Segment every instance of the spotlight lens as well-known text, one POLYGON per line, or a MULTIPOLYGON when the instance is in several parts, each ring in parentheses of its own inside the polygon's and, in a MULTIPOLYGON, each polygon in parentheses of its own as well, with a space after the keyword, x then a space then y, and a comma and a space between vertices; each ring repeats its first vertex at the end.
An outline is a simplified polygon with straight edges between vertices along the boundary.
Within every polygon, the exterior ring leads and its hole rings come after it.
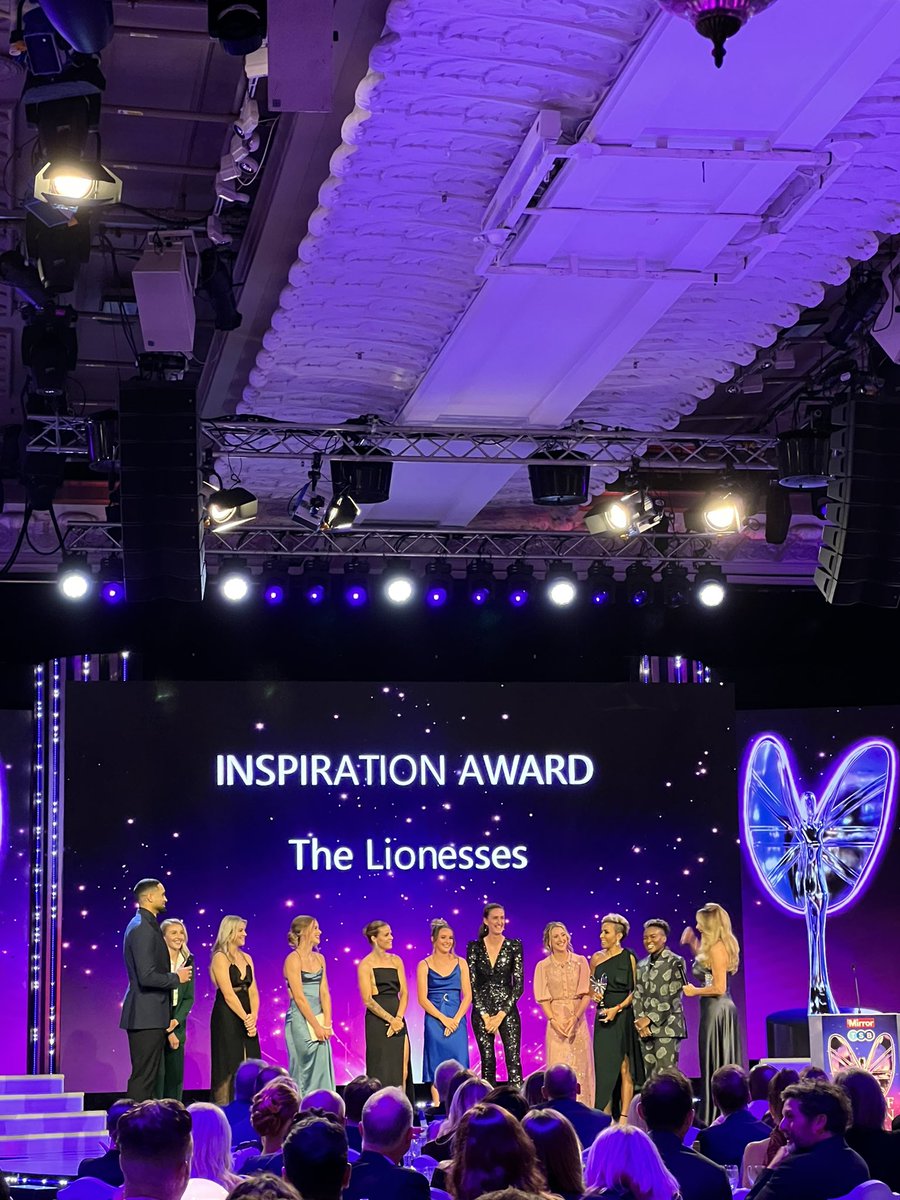
POLYGON ((86 573, 78 570, 69 570, 61 576, 59 583, 60 590, 65 598, 71 600, 83 599, 87 594, 90 588, 90 579, 86 573))
POLYGON ((216 524, 220 524, 232 518, 235 514, 236 510, 234 506, 224 506, 212 502, 208 504, 208 514, 211 521, 216 524))
POLYGON ((560 579, 553 582, 549 587, 548 594, 550 601, 557 606, 568 606, 575 600, 576 594, 576 589, 574 584, 571 580, 565 579, 560 579))
POLYGON ((721 532, 740 529, 740 514, 737 507, 734 503, 726 503, 713 506, 705 511, 705 519, 708 526, 713 532, 721 532))
POLYGON ((386 593, 387 597, 392 603, 399 604, 405 604, 412 598, 413 592, 413 584, 408 578, 402 577, 398 577, 389 581, 386 588, 386 593))
POLYGON ((368 597, 367 589, 361 584, 356 583, 348 586, 345 592, 345 597, 349 606, 355 608, 364 606, 367 603, 368 597))
POLYGON ((448 598, 448 589, 443 585, 432 585, 428 590, 426 596, 427 604, 431 607, 440 607, 444 605, 448 598))
POLYGON ((700 603, 707 607, 717 607, 722 604, 725 598, 725 587, 721 582, 713 580, 709 580, 700 584, 697 593, 697 597, 700 603))
POLYGON ((319 583, 308 585, 305 595, 306 599, 309 604, 316 605, 322 603, 325 597, 325 588, 323 584, 319 583))
POLYGON ((487 603, 490 597, 490 590, 484 586, 478 586, 473 589, 470 594, 471 602, 477 606, 481 606, 487 603))
POLYGON ((280 584, 274 583, 268 585, 265 589, 264 594, 264 598, 267 603, 273 606, 281 604, 285 598, 285 588, 280 584))
POLYGON ((648 589, 640 588, 632 593, 631 597, 631 603, 637 607, 642 607, 646 606, 650 599, 650 593, 648 589))
POLYGON ((101 598, 107 603, 112 605, 117 604, 123 600, 125 596, 124 584, 120 581, 111 580, 103 583, 100 592, 101 598))
POLYGON ((249 594, 250 586, 249 582, 245 576, 238 574, 225 575, 221 585, 221 590, 224 597, 230 602, 234 603, 244 601, 249 594))
POLYGON ((93 180, 85 176, 71 173, 59 173, 50 179, 50 187, 53 193, 63 198, 82 199, 88 195, 93 185, 93 180))
POLYGON ((626 532, 629 526, 630 515, 628 509, 620 503, 613 503, 606 509, 606 520, 611 530, 618 532, 626 532))
POLYGON ((602 588, 597 588, 592 592, 591 599, 592 604, 596 606, 601 606, 607 604, 610 598, 610 593, 608 589, 602 588))
POLYGON ((520 586, 512 590, 509 595, 509 602, 514 607, 522 607, 527 603, 528 597, 528 591, 520 586))

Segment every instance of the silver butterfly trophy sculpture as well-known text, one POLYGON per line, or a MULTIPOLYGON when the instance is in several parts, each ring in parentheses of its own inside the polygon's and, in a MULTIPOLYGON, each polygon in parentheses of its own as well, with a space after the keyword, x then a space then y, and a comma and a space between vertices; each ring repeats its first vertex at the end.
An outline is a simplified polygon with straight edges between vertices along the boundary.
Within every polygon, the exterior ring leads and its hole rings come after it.
POLYGON ((848 908, 859 897, 876 866, 890 834, 895 800, 898 751, 890 741, 872 738, 853 745, 835 767, 818 798, 812 791, 801 791, 785 741, 774 733, 763 733, 749 742, 743 773, 742 821, 744 843, 762 887, 783 910, 805 916, 810 963, 809 1013, 839 1013, 829 982, 825 945, 826 917, 848 908))

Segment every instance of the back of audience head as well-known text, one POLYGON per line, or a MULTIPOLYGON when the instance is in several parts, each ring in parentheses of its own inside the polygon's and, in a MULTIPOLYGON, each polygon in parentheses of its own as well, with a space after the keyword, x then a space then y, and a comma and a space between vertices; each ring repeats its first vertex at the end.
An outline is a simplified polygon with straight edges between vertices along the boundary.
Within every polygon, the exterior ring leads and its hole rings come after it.
POLYGON ((819 1067, 811 1064, 801 1069, 799 1078, 800 1082, 829 1082, 829 1078, 827 1072, 819 1067))
POLYGON ((137 1104, 120 1117, 117 1128, 120 1162, 125 1182, 125 1195, 146 1197, 152 1200, 180 1200, 189 1180, 192 1154, 192 1117, 180 1102, 172 1100, 149 1100, 137 1104))
POLYGON ((270 1063, 263 1063, 258 1073, 256 1086, 257 1092, 276 1079, 285 1078, 290 1078, 288 1070, 282 1066, 270 1063))
POLYGON ((192 1122, 193 1152, 190 1177, 215 1181, 228 1189, 236 1183, 237 1177, 233 1172, 233 1160, 231 1150, 231 1129, 223 1110, 215 1104, 199 1102, 188 1107, 192 1122))
POLYGON ((300 1115, 291 1128, 283 1146, 284 1175, 304 1200, 339 1200, 342 1190, 349 1184, 348 1146, 345 1127, 333 1114, 325 1112, 314 1113, 310 1112, 300 1115))
POLYGON ((512 1084, 506 1083, 494 1087, 484 1098, 484 1103, 493 1104, 507 1112, 520 1122, 527 1112, 529 1107, 525 1098, 519 1089, 512 1084))
POLYGON ((572 1067, 566 1064, 556 1064, 551 1066, 546 1070, 542 1089, 544 1098, 548 1101, 556 1099, 576 1099, 579 1091, 579 1086, 576 1074, 572 1067))
POLYGON ((852 1121, 852 1108, 847 1093, 841 1088, 827 1081, 804 1081, 787 1087, 782 1094, 784 1106, 782 1129, 797 1148, 803 1150, 828 1137, 844 1135, 852 1121), (794 1119, 798 1111, 802 1119, 802 1125, 794 1119))
POLYGON ((363 1149, 378 1152, 398 1162, 402 1158, 412 1139, 413 1108, 403 1090, 397 1087, 386 1087, 377 1092, 367 1100, 362 1112, 361 1124, 363 1149))
POLYGON ((254 1130, 269 1143, 281 1143, 292 1121, 299 1111, 300 1098, 296 1084, 288 1077, 280 1077, 271 1081, 254 1096, 251 1107, 250 1119, 254 1130))
POLYGON ((546 1200, 546 1196, 540 1193, 528 1192, 522 1190, 518 1188, 511 1187, 483 1194, 480 1200, 546 1200))
POLYGON ((769 1083, 768 1096, 769 1111, 776 1123, 781 1120, 783 1109, 783 1103, 782 1094, 785 1088, 800 1081, 800 1075, 792 1068, 782 1068, 775 1073, 769 1083))
POLYGON ((463 1067, 452 1076, 448 1085, 447 1090, 445 1104, 445 1109, 449 1114, 449 1110, 456 1093, 462 1085, 470 1079, 479 1077, 471 1069, 463 1067))
POLYGON ((711 1084, 713 1101, 725 1117, 746 1107, 750 1102, 750 1094, 747 1075, 743 1068, 735 1064, 730 1064, 718 1068, 713 1074, 711 1084))
POLYGON ((240 1180, 230 1192, 227 1200, 300 1200, 298 1193, 288 1180, 268 1172, 262 1172, 240 1180))
POLYGON ((116 1144, 116 1131, 119 1119, 126 1112, 131 1110, 135 1105, 135 1101, 127 1097, 122 1097, 115 1100, 107 1111, 106 1127, 111 1141, 116 1144))
POLYGON ((750 1070, 748 1081, 751 1101, 768 1100, 769 1084, 777 1072, 777 1068, 768 1063, 760 1062, 750 1070))
POLYGON ((589 1152, 585 1172, 587 1185, 590 1189, 615 1188, 629 1191, 636 1200, 672 1200, 679 1192, 679 1186, 675 1178, 669 1173, 649 1135, 636 1128, 614 1125, 606 1128, 596 1138, 589 1152))
POLYGON ((584 1191, 584 1181, 580 1142, 570 1121, 563 1115, 550 1108, 527 1113, 522 1122, 523 1128, 534 1145, 538 1160, 543 1170, 548 1190, 554 1193, 575 1193, 581 1195, 584 1191))
POLYGON ((682 1072, 675 1068, 664 1068, 652 1075, 640 1093, 640 1111, 649 1132, 670 1133, 683 1136, 693 1123, 693 1090, 690 1082, 682 1072))
POLYGON ((851 1127, 856 1128, 883 1130, 887 1111, 886 1099, 878 1080, 869 1072, 861 1068, 850 1068, 840 1072, 835 1076, 834 1083, 844 1091, 849 1099, 852 1111, 851 1127))
POLYGON ((441 1128, 441 1135, 455 1131, 460 1125, 465 1114, 476 1104, 483 1101, 491 1090, 490 1084, 478 1077, 470 1074, 468 1078, 463 1081, 456 1091, 451 1102, 447 1117, 441 1128))
POLYGON ((376 1078, 360 1075, 349 1081, 344 1088, 345 1119, 347 1123, 358 1125, 361 1119, 363 1107, 369 1098, 382 1088, 381 1081, 376 1078))
POLYGON ((434 1088, 437 1093, 440 1106, 446 1106, 447 1100, 447 1093, 452 1080, 458 1072, 465 1070, 462 1063, 454 1059, 449 1059, 441 1062, 435 1069, 433 1083, 434 1088))
POLYGON ((337 1092, 327 1089, 320 1089, 311 1092, 302 1098, 299 1108, 301 1114, 311 1109, 332 1114, 343 1124, 346 1117, 345 1103, 337 1092))
POLYGON ((523 1083, 522 1090, 529 1107, 534 1107, 542 1104, 544 1100, 543 1089, 545 1078, 545 1071, 541 1069, 532 1072, 526 1077, 523 1083))
POLYGON ((238 1067, 234 1076, 234 1100, 249 1104, 261 1086, 258 1082, 260 1071, 266 1067, 265 1061, 261 1059, 246 1059, 238 1067))
POLYGON ((505 1188, 518 1188, 530 1192, 541 1192, 544 1184, 534 1145, 517 1120, 495 1105, 479 1103, 464 1116, 456 1135, 453 1158, 449 1176, 449 1189, 455 1200, 476 1200, 487 1192, 505 1188))

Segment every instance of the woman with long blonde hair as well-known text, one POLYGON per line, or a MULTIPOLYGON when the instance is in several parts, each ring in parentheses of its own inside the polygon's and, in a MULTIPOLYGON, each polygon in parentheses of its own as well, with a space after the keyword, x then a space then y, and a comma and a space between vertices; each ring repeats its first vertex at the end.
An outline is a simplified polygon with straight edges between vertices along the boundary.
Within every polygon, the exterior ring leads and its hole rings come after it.
POLYGON ((730 994, 728 976, 736 974, 740 963, 740 946, 733 933, 730 915, 720 904, 707 903, 696 913, 696 931, 689 926, 682 932, 681 943, 690 947, 694 955, 693 975, 701 981, 700 986, 687 984, 683 990, 686 997, 700 997, 701 1017, 698 1039, 701 1074, 701 1117, 708 1125, 714 1117, 711 1089, 712 1076, 719 1067, 732 1063, 742 1063, 742 1048, 736 1008, 730 994))
POLYGON ((333 1035, 331 999, 324 956, 320 953, 321 929, 315 917, 302 915, 292 919, 287 939, 292 949, 285 960, 283 971, 290 998, 290 1006, 285 1018, 285 1036, 291 1076, 298 1085, 301 1095, 324 1089, 334 1091, 335 1079, 330 1039, 333 1035))
POLYGON ((625 1200, 671 1200, 680 1195, 678 1182, 665 1166, 658 1150, 648 1134, 635 1127, 614 1125, 603 1130, 595 1140, 589 1152, 585 1168, 585 1180, 588 1187, 587 1196, 607 1195, 625 1200))
MULTIPOLYGON (((190 1178, 211 1181, 229 1191, 240 1181, 240 1177, 234 1173, 231 1149, 231 1128, 222 1110, 214 1104, 199 1102, 187 1106, 192 1119, 193 1151, 190 1178)), ((190 1197, 190 1183, 186 1194, 190 1197)))
POLYGON ((222 918, 213 948, 210 965, 210 975, 217 989, 211 1016, 210 1033, 211 1065, 211 1092, 214 1103, 224 1106, 231 1100, 234 1073, 244 1059, 261 1057, 257 1026, 259 1007, 259 994, 251 957, 245 951, 247 921, 242 917, 229 915, 222 918))

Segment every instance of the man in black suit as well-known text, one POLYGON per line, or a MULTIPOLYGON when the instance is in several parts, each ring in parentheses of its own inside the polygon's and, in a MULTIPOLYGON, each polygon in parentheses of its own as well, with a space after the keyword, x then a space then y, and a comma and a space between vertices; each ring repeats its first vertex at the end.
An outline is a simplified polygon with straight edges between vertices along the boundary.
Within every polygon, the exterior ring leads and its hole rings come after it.
POLYGON ((846 1195, 861 1183, 869 1179, 869 1171, 863 1159, 847 1145, 844 1135, 852 1120, 850 1101, 842 1089, 831 1083, 816 1081, 790 1085, 781 1093, 784 1103, 781 1129, 789 1141, 759 1177, 746 1200, 833 1200, 846 1195))
POLYGON ((139 909, 126 928, 124 942, 124 958, 129 982, 122 1008, 120 1027, 127 1031, 132 1069, 126 1091, 131 1100, 140 1101, 152 1098, 156 1087, 166 1039, 166 1030, 170 1020, 171 989, 185 985, 192 977, 193 967, 185 966, 171 972, 169 953, 158 924, 157 916, 166 909, 166 894, 162 883, 155 879, 142 879, 133 890, 139 909))
POLYGON ((745 1149, 749 1143, 768 1139, 771 1130, 751 1114, 748 1107, 751 1099, 747 1074, 739 1065, 728 1065, 716 1069, 711 1082, 713 1099, 724 1119, 701 1131, 697 1138, 697 1148, 703 1155, 724 1166, 733 1165, 741 1166, 745 1149))
POLYGON ((303 1200, 341 1200, 342 1191, 349 1183, 351 1171, 348 1161, 348 1145, 343 1121, 332 1113, 320 1111, 302 1114, 295 1120, 283 1145, 283 1176, 297 1191, 303 1200))
POLYGON ((661 1156, 666 1167, 677 1180, 682 1200, 731 1200, 731 1190, 725 1169, 693 1149, 683 1145, 683 1139, 694 1121, 693 1092, 689 1080, 676 1068, 665 1068, 652 1076, 642 1089, 639 1107, 650 1136, 661 1156))
POLYGON ((103 1155, 82 1160, 78 1165, 77 1176, 95 1178, 107 1183, 114 1187, 120 1187, 124 1182, 120 1164, 120 1159, 117 1141, 117 1129, 119 1118, 134 1106, 134 1101, 127 1097, 116 1100, 108 1110, 107 1119, 107 1130, 111 1146, 103 1155))
POLYGON ((396 1087, 387 1087, 372 1095, 362 1109, 362 1151, 358 1160, 352 1164, 350 1180, 343 1193, 344 1200, 430 1200, 430 1188, 425 1176, 400 1165, 413 1139, 413 1109, 403 1090, 396 1087))
POLYGON ((546 1071, 542 1092, 545 1102, 536 1108, 544 1109, 551 1108, 568 1118, 575 1130, 583 1149, 588 1149, 597 1137, 611 1122, 610 1116, 584 1104, 577 1099, 580 1089, 576 1074, 570 1066, 563 1064, 555 1064, 546 1071))

